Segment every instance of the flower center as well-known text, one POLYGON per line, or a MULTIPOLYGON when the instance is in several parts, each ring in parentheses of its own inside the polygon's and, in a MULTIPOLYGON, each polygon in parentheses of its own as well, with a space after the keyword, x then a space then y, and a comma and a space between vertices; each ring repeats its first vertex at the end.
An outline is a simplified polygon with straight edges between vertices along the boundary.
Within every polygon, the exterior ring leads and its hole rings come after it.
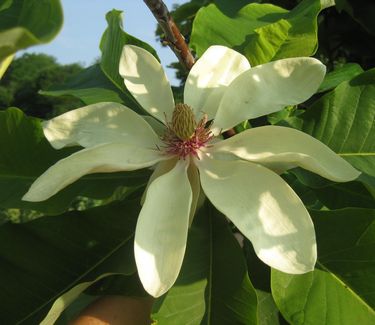
POLYGON ((204 115, 202 119, 197 123, 192 109, 187 104, 177 104, 174 109, 171 122, 167 122, 167 128, 165 133, 162 138, 162 140, 166 145, 166 153, 177 156, 181 159, 184 159, 188 156, 193 156, 198 157, 198 150, 206 145, 211 140, 213 136, 210 130, 210 125, 206 126, 207 122, 207 115, 204 115))

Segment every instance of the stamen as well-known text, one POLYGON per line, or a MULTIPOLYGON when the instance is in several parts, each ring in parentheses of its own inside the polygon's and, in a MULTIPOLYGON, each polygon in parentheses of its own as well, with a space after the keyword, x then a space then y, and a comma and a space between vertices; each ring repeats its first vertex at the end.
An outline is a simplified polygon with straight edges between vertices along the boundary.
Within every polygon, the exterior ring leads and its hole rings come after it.
POLYGON ((166 144, 165 153, 177 156, 181 159, 185 159, 189 156, 193 156, 199 159, 198 150, 203 147, 207 146, 209 141, 211 140, 213 136, 210 130, 211 124, 207 125, 208 118, 206 114, 203 117, 198 123, 196 123, 194 113, 188 105, 184 104, 177 104, 173 113, 172 121, 167 124, 167 130, 161 140, 166 144))
POLYGON ((177 104, 173 112, 171 124, 171 127, 176 135, 182 140, 186 140, 190 138, 193 134, 196 127, 196 123, 194 114, 192 110, 188 105, 184 104, 177 104))

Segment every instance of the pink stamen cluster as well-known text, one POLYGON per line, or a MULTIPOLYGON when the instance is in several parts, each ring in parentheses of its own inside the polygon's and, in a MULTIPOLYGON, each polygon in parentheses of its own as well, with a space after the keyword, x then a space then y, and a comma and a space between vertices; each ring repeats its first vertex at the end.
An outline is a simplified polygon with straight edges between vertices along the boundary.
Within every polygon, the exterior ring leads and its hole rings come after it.
POLYGON ((185 140, 178 137, 173 130, 171 123, 167 123, 167 129, 165 133, 162 138, 162 141, 166 144, 165 151, 168 154, 176 156, 180 159, 186 159, 187 156, 196 156, 199 160, 198 151, 199 149, 206 146, 209 141, 213 138, 213 134, 210 130, 210 125, 206 126, 207 122, 207 115, 205 115, 199 122, 190 138, 185 140))

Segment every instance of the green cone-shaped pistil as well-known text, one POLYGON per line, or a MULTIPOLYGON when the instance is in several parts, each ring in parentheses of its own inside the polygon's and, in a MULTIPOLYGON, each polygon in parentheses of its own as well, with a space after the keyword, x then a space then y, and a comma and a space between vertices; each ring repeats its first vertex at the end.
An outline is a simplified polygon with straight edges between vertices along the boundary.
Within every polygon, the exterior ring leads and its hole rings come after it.
POLYGON ((194 114, 192 110, 188 105, 184 104, 177 104, 173 112, 171 125, 172 129, 176 136, 182 140, 188 140, 193 135, 196 128, 196 123, 194 114))

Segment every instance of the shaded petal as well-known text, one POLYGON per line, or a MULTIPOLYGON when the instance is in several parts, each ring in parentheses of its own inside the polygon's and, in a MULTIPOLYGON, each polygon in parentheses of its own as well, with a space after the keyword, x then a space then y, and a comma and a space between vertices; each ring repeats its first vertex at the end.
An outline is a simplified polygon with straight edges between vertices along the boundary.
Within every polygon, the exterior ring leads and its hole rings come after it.
POLYGON ((217 130, 225 130, 232 127, 245 120, 254 118, 281 110, 284 106, 298 104, 305 101, 315 93, 324 78, 326 68, 320 61, 313 58, 290 58, 276 61, 257 66, 243 73, 234 80, 227 89, 222 99, 216 115, 213 128, 217 134, 217 130))
POLYGON ((121 171, 129 171, 144 168, 153 165, 159 161, 166 159, 166 157, 162 156, 159 151, 147 149, 136 146, 132 146, 121 143, 115 143, 113 144, 104 144, 96 147, 84 149, 73 154, 59 161, 42 174, 31 186, 28 192, 24 195, 23 200, 36 202, 45 200, 52 196, 81 177, 88 174, 95 173, 105 173, 121 171))
POLYGON ((170 84, 161 65, 153 55, 144 49, 133 45, 125 45, 120 59, 119 72, 124 79, 125 85, 134 97, 146 111, 164 123, 165 123, 165 113, 170 120, 174 107, 174 102, 173 95, 170 84))
POLYGON ((197 162, 200 173, 202 187, 207 196, 217 209, 227 216, 235 225, 252 243, 258 257, 264 262, 272 267, 287 273, 298 274, 305 273, 314 269, 317 255, 314 227, 308 213, 300 199, 289 186, 275 173, 259 165, 243 161, 220 161, 209 159, 203 159, 197 162))
POLYGON ((261 164, 279 173, 281 173, 290 168, 301 167, 313 172, 333 181, 342 182, 350 181, 357 178, 361 173, 352 167, 349 163, 332 151, 329 147, 307 134, 298 130, 290 128, 277 126, 265 126, 247 130, 230 138, 220 142, 214 145, 211 150, 215 152, 229 152, 243 159, 261 164))
POLYGON ((145 289, 151 296, 158 297, 165 293, 174 283, 179 273, 185 252, 188 228, 190 207, 192 200, 192 193, 187 174, 187 161, 179 160, 174 168, 167 173, 155 179, 148 189, 145 202, 140 213, 136 228, 134 248, 136 262, 139 275, 142 283, 145 289))
POLYGON ((241 54, 231 49, 224 46, 210 46, 194 65, 191 70, 186 81, 184 91, 184 102, 192 108, 196 116, 198 116, 203 113, 207 114, 210 119, 214 118, 220 102, 227 87, 236 77, 246 70, 250 69, 250 65, 247 59, 241 54))
POLYGON ((198 202, 200 198, 200 183, 198 170, 194 164, 190 164, 189 168, 188 169, 188 176, 192 191, 192 200, 189 219, 189 225, 190 227, 192 223, 198 206, 198 202))
POLYGON ((55 149, 59 149, 65 146, 78 145, 85 147, 91 147, 106 143, 115 143, 124 142, 133 145, 138 145, 144 147, 154 148, 160 144, 160 140, 149 124, 140 116, 130 109, 118 103, 103 102, 90 105, 70 111, 48 121, 43 122, 43 128, 45 136, 55 149))

